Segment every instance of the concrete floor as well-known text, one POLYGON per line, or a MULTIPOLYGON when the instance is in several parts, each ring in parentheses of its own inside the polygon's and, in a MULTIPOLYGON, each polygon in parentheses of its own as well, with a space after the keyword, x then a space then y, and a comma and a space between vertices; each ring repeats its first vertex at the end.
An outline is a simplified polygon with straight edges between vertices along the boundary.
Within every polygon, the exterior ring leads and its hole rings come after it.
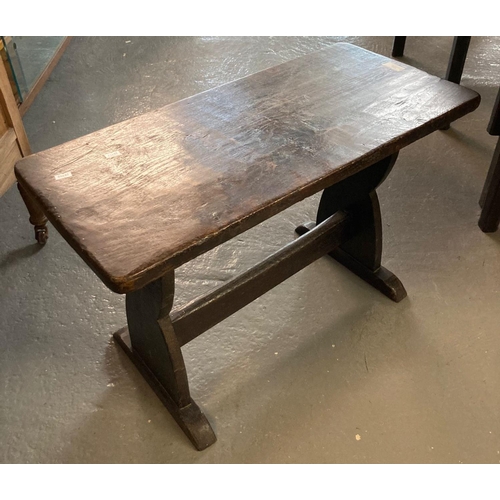
MULTIPOLYGON (((203 452, 196 452, 134 367, 111 339, 111 334, 126 323, 123 297, 110 292, 53 229, 45 249, 36 247, 24 207, 15 188, 0 199, 0 376, 0 462, 164 462, 187 463, 350 462, 500 463, 500 233, 485 235, 477 228, 478 201, 496 140, 485 131, 499 82, 500 38, 473 37, 462 83, 481 93, 481 108, 454 124, 448 132, 437 132, 402 151, 392 174, 379 191, 384 219, 384 264, 402 279, 409 297, 396 305, 328 258, 320 260, 183 348, 194 398, 203 407, 218 436, 218 443, 203 452)), ((24 119, 33 150, 38 151, 339 41, 341 37, 283 38, 75 38, 24 119)), ((183 301, 214 287, 268 255, 293 238, 293 227, 314 217, 318 196, 314 196, 178 270, 177 299, 183 301)), ((404 61, 443 77, 452 41, 450 37, 409 37, 404 61)), ((392 37, 350 37, 346 40, 389 56, 392 37)))

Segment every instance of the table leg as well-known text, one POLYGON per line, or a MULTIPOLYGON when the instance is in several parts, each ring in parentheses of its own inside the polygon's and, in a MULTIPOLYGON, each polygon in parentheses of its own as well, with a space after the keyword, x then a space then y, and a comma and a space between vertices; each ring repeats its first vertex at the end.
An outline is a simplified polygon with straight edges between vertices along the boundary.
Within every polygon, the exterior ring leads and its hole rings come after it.
POLYGON ((179 342, 175 333, 170 317, 174 294, 174 271, 138 290, 126 295, 126 306, 128 327, 115 333, 114 338, 125 351, 198 451, 203 450, 215 442, 216 437, 209 422, 196 404, 191 398, 185 366, 179 342))
POLYGON ((47 219, 42 211, 36 203, 32 199, 28 193, 24 190, 20 184, 18 184, 18 188, 22 198, 26 206, 30 216, 29 220, 32 225, 34 225, 35 235, 37 242, 41 245, 45 245, 48 238, 48 230, 46 225, 47 219))
MULTIPOLYGON (((340 210, 351 215, 356 226, 355 234, 352 238, 335 249, 329 255, 395 302, 401 301, 407 294, 401 282, 396 276, 381 265, 382 245, 382 228, 380 207, 375 189, 388 175, 396 160, 397 154, 383 160, 331 187, 326 189, 323 193, 318 210, 316 225, 340 210)), ((301 235, 310 230, 316 224, 310 223, 297 227, 296 232, 301 235)))
POLYGON ((481 213, 478 224, 480 228, 483 232, 494 232, 498 229, 500 218, 500 138, 498 139, 495 150, 483 191, 484 194, 481 213))

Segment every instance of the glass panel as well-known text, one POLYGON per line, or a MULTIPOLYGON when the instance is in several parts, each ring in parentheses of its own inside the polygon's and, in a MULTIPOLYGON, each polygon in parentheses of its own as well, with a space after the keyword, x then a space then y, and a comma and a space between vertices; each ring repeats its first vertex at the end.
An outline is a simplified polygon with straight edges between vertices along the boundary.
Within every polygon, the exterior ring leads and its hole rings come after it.
POLYGON ((0 39, 0 47, 5 66, 12 88, 15 98, 19 105, 22 102, 28 91, 24 75, 15 47, 12 37, 6 37, 2 36, 0 39))
POLYGON ((25 98, 52 59, 65 38, 64 36, 12 36, 12 42, 7 45, 12 46, 9 52, 9 57, 11 52, 16 54, 11 59, 17 59, 19 63, 17 69, 14 64, 13 69, 17 79, 22 97, 25 98), (22 83, 24 81, 24 89, 22 83))

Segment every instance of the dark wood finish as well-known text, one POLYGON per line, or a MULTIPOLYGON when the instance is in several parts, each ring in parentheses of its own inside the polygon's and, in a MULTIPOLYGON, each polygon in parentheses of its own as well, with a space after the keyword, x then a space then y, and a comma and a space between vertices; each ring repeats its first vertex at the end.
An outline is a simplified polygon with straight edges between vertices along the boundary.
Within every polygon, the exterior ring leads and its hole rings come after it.
POLYGON ((168 106, 156 111, 110 127, 25 159, 17 164, 16 171, 19 181, 42 206, 49 219, 88 264, 113 291, 123 293, 138 289, 173 269, 311 195, 350 176, 476 108, 481 100, 478 94, 403 64, 348 44, 336 44, 327 49, 299 58, 168 106), (72 174, 58 182, 55 176, 72 174))
POLYGON ((458 36, 454 38, 451 53, 445 77, 446 80, 459 84, 461 80, 469 46, 471 37, 469 36, 458 36))
MULTIPOLYGON (((494 232, 498 229, 500 218, 500 137, 495 149, 482 192, 480 200, 480 205, 482 209, 478 224, 480 228, 483 232, 494 232)), ((499 89, 488 127, 488 132, 492 135, 500 136, 500 87, 499 89)))
POLYGON ((199 451, 215 443, 216 437, 208 421, 190 395, 186 370, 180 347, 240 309, 318 258, 326 254, 351 236, 348 223, 350 218, 340 212, 326 220, 308 234, 291 243, 255 267, 224 285, 214 292, 192 302, 180 310, 171 314, 175 284, 173 271, 139 290, 126 294, 126 306, 128 327, 115 333, 114 337, 137 367, 185 433, 199 451))
MULTIPOLYGON (((500 161, 498 152, 500 141, 497 144, 482 192, 480 197, 479 204, 482 209, 478 224, 483 232, 494 232, 498 229, 500 218, 500 161)), ((471 38, 470 36, 454 37, 453 44, 445 77, 446 80, 459 84, 461 80, 471 38)), ((499 90, 487 130, 492 135, 500 136, 500 88, 499 90)), ((394 37, 394 42, 392 56, 403 56, 405 42, 406 37, 394 37)), ((448 130, 451 125, 445 124, 440 130, 448 130)))
POLYGON ((314 261, 330 252, 348 238, 351 228, 347 223, 349 218, 340 212, 327 219, 308 234, 289 244, 256 266, 238 276, 214 291, 198 299, 194 300, 181 309, 172 313, 172 322, 180 343, 184 345, 290 277, 314 261))
MULTIPOLYGON (((454 83, 460 84, 461 79, 471 37, 454 37, 452 48, 446 73, 445 79, 454 83)), ((448 130, 451 124, 447 124, 440 129, 442 130, 448 130)))
POLYGON ((176 405, 170 395, 162 384, 157 379, 149 368, 137 354, 133 351, 128 329, 124 328, 114 334, 114 338, 122 348, 151 387, 180 427, 199 452, 212 445, 216 440, 216 436, 210 424, 196 403, 191 399, 189 404, 183 407, 176 405))
MULTIPOLYGON (((500 136, 500 88, 499 88, 496 99, 487 129, 489 134, 495 136, 500 136)), ((484 207, 484 203, 487 195, 490 190, 489 188, 495 175, 496 169, 496 165, 495 158, 493 158, 486 178, 480 198, 479 203, 480 207, 484 207)))
POLYGON ((42 72, 19 107, 19 111, 23 117, 42 88, 59 61, 65 51, 71 40, 72 36, 67 36, 57 49, 52 58, 42 72))
POLYGON ((397 153, 387 158, 343 181, 330 187, 324 191, 319 205, 316 224, 310 223, 300 226, 295 230, 299 234, 304 234, 334 214, 345 212, 351 216, 352 224, 351 232, 352 236, 328 254, 395 302, 399 302, 408 295, 403 285, 395 275, 381 266, 382 248, 382 228, 380 207, 375 189, 379 186, 391 171, 397 158, 397 153))
POLYGON ((22 198, 30 215, 29 222, 34 226, 35 236, 36 241, 42 246, 46 244, 48 237, 48 229, 46 225, 47 219, 42 211, 39 206, 24 189, 19 183, 18 188, 22 198))
POLYGON ((185 366, 179 343, 170 319, 169 313, 172 307, 174 294, 174 272, 172 271, 161 278, 136 291, 126 294, 126 305, 128 329, 117 332, 114 337, 124 349, 188 437, 198 450, 202 450, 214 443, 217 439, 207 419, 191 398, 185 366))
POLYGON ((114 335, 184 431, 199 450, 214 442, 215 437, 206 419, 190 397, 186 371, 181 351, 181 347, 279 284, 323 255, 329 254, 397 303, 407 294, 398 278, 381 266, 382 234, 380 211, 375 189, 386 177, 396 161, 397 153, 384 159, 325 190, 318 209, 317 224, 303 231, 304 235, 292 242, 257 265, 215 290, 170 313, 174 296, 174 271, 138 290, 126 295, 128 331, 122 330, 114 335), (182 417, 184 408, 192 404, 198 417, 194 419, 191 414, 189 426, 182 417))
POLYGON ((318 258, 328 253, 396 302, 407 294, 397 278, 381 266, 382 234, 379 205, 375 190, 394 165, 398 150, 478 107, 479 94, 351 45, 339 44, 269 69, 25 159, 17 164, 16 175, 30 197, 39 202, 57 229, 110 288, 126 295, 128 327, 114 336, 197 448, 204 449, 216 440, 209 423, 191 397, 181 347, 318 258), (175 268, 324 188, 314 229, 309 227, 300 238, 223 286, 172 313, 175 268))
POLYGON ((497 142, 488 174, 483 190, 484 196, 482 208, 478 224, 481 230, 487 233, 494 232, 498 229, 500 218, 500 137, 497 142))
POLYGON ((404 50, 407 36, 395 36, 394 39, 392 51, 392 56, 395 57, 402 57, 404 54, 404 50))
POLYGON ((491 117, 487 129, 489 134, 495 136, 500 136, 500 89, 499 89, 493 109, 491 117))

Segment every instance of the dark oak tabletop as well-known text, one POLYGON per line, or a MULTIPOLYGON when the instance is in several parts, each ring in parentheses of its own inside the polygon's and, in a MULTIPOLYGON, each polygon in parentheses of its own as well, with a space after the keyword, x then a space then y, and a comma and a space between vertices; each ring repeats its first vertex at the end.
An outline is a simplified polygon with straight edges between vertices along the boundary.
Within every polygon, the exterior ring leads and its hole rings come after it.
POLYGON ((481 100, 477 93, 401 63, 348 44, 338 43, 326 49, 298 58, 28 157, 17 163, 16 173, 20 182, 41 204, 49 219, 71 245, 110 288, 119 293, 134 290, 303 199, 345 178, 475 109, 481 100))

